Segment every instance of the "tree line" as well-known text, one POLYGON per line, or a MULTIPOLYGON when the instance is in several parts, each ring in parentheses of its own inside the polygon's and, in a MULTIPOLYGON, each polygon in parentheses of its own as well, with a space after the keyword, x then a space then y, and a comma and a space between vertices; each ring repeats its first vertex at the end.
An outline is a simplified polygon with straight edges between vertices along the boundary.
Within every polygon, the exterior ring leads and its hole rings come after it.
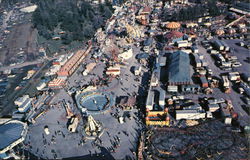
POLYGON ((92 37, 97 29, 104 26, 104 22, 112 16, 112 5, 108 2, 94 6, 88 2, 83 0, 45 0, 47 1, 41 0, 31 0, 39 6, 33 14, 32 20, 34 27, 38 29, 39 34, 47 39, 51 39, 54 34, 54 29, 59 28, 67 33, 62 35, 62 40, 64 44, 69 44, 73 41, 83 41, 88 39, 92 37))
POLYGON ((203 4, 197 4, 193 6, 186 7, 174 12, 173 13, 170 17, 166 8, 163 12, 163 16, 162 17, 164 21, 170 21, 168 20, 177 21, 183 21, 192 20, 196 20, 200 17, 204 16, 204 15, 208 14, 211 16, 217 16, 221 14, 222 14, 222 10, 216 5, 216 0, 208 0, 207 3, 203 4))

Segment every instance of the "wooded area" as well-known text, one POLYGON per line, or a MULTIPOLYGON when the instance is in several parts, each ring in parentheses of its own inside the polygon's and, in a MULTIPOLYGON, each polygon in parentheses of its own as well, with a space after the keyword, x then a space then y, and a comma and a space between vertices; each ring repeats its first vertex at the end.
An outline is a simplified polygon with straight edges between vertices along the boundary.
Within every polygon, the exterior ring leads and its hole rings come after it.
POLYGON ((94 6, 93 6, 88 2, 80 0, 32 0, 32 1, 38 5, 38 9, 34 12, 32 20, 34 27, 38 29, 39 34, 47 39, 51 39, 53 35, 58 34, 53 31, 58 28, 66 32, 61 37, 63 44, 69 44, 73 41, 82 41, 87 40, 92 37, 96 30, 104 25, 104 23, 107 19, 111 17, 112 13, 112 5, 108 2, 94 6))
POLYGON ((221 14, 222 14, 222 10, 216 5, 216 0, 208 0, 207 3, 201 4, 197 4, 193 6, 188 6, 190 7, 180 9, 180 10, 173 13, 172 16, 168 16, 167 12, 168 12, 167 8, 164 12, 162 17, 164 21, 170 21, 168 20, 177 21, 182 21, 193 20, 197 20, 198 18, 203 16, 207 14, 207 13, 211 16, 217 16, 221 14))

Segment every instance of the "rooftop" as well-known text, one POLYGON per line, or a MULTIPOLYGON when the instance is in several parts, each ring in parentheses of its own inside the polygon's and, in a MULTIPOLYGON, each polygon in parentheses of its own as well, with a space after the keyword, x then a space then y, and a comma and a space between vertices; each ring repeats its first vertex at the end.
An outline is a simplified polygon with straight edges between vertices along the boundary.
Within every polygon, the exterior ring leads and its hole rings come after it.
POLYGON ((172 53, 170 56, 170 62, 168 72, 169 83, 174 83, 178 84, 180 83, 189 84, 191 83, 190 70, 190 61, 189 56, 187 53, 180 51, 179 51, 172 53))
POLYGON ((180 26, 180 23, 176 22, 171 22, 167 24, 166 27, 166 28, 171 29, 176 29, 180 28, 181 24, 180 26))
POLYGON ((24 129, 25 131, 26 124, 19 121, 10 121, 1 125, 0 126, 0 153, 2 152, 6 152, 5 149, 17 141, 22 138, 23 134, 24 129))
POLYGON ((166 36, 167 39, 172 39, 179 38, 183 37, 184 34, 178 31, 172 31, 166 34, 166 36))

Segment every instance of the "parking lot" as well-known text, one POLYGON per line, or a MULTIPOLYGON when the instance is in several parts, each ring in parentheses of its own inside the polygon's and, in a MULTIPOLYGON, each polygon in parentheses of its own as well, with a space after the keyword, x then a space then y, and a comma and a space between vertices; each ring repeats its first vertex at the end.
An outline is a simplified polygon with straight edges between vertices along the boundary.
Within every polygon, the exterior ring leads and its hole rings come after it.
MULTIPOLYGON (((244 126, 244 125, 249 124, 248 123, 250 119, 248 114, 245 109, 245 104, 242 100, 243 95, 239 94, 235 89, 232 89, 232 92, 229 94, 223 93, 221 89, 216 88, 212 94, 210 95, 202 95, 204 96, 198 95, 190 95, 189 97, 193 99, 197 99, 199 97, 205 97, 203 96, 218 98, 222 98, 232 100, 234 107, 236 112, 239 113, 239 119, 240 123, 244 126)), ((230 40, 226 40, 225 42, 232 48, 234 48, 234 52, 228 54, 237 56, 238 60, 242 63, 242 67, 234 68, 233 71, 237 71, 241 73, 249 73, 250 69, 250 64, 245 61, 247 56, 249 56, 249 53, 247 49, 243 47, 236 45, 237 41, 238 42, 243 40, 237 39, 234 39, 230 40)), ((198 48, 200 53, 204 55, 204 59, 208 62, 209 69, 210 67, 212 71, 214 76, 220 77, 221 74, 231 72, 229 71, 225 71, 216 66, 215 61, 212 57, 203 46, 199 45, 198 48)), ((231 85, 233 85, 232 82, 231 85)))

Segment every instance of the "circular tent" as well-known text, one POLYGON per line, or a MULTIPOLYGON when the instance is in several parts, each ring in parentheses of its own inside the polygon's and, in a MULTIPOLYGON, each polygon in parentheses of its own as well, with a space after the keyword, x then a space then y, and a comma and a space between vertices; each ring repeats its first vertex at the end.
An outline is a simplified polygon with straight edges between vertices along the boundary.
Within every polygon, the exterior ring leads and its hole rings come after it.
POLYGON ((239 31, 241 33, 246 33, 247 31, 247 29, 245 28, 240 28, 239 31))
POLYGON ((175 22, 171 22, 167 24, 166 27, 167 29, 174 30, 179 29, 181 25, 179 24, 181 23, 175 22))
POLYGON ((184 34, 178 31, 172 31, 168 33, 165 35, 165 38, 168 40, 178 39, 184 36, 184 34))
POLYGON ((219 29, 214 32, 218 35, 223 35, 225 33, 223 29, 219 29))
POLYGON ((229 28, 228 31, 229 34, 233 34, 236 33, 236 30, 232 28, 229 28))
POLYGON ((7 152, 9 150, 17 145, 23 141, 24 141, 27 131, 27 124, 24 123, 19 121, 13 120, 11 121, 9 121, 1 125, 0 126, 0 154, 7 152))

